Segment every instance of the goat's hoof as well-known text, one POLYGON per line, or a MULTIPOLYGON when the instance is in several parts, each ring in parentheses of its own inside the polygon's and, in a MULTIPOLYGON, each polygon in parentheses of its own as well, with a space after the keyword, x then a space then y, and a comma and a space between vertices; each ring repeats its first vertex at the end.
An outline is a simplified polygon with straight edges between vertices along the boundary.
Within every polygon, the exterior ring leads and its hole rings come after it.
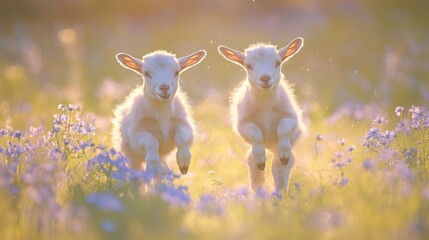
POLYGON ((264 171, 265 167, 265 163, 260 163, 262 164, 258 164, 257 166, 259 170, 264 171))
POLYGON ((188 171, 188 166, 183 166, 185 167, 179 167, 180 171, 182 175, 186 175, 188 171))
POLYGON ((280 158, 280 160, 282 164, 283 165, 287 165, 289 161, 289 158, 280 158))

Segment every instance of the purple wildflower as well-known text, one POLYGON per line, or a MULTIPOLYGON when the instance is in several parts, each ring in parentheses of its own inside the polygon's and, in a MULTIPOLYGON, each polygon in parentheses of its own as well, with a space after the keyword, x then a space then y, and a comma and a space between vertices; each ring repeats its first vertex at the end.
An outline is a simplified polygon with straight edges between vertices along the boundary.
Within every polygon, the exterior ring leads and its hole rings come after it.
POLYGON ((374 124, 378 124, 383 125, 381 124, 387 123, 387 122, 383 116, 377 115, 375 119, 372 121, 374 124))
POLYGON ((408 135, 408 133, 409 135, 411 131, 410 129, 410 125, 408 121, 408 120, 405 119, 403 120, 397 124, 395 131, 398 132, 400 131, 408 135))
POLYGON ((0 132, 0 138, 2 138, 8 136, 8 130, 6 129, 1 129, 0 132))
POLYGON ((112 212, 110 211, 120 212, 124 211, 124 207, 120 199, 112 194, 108 192, 103 192, 105 193, 93 193, 87 196, 87 203, 93 205, 99 209, 106 212, 112 212))
POLYGON ((67 123, 70 119, 71 118, 67 115, 63 114, 55 114, 54 117, 54 125, 61 125, 67 123))
POLYGON ((418 129, 424 126, 427 118, 428 118, 428 114, 423 107, 412 106, 409 110, 410 114, 411 112, 411 117, 412 121, 411 126, 413 128, 418 129))
POLYGON ((336 177, 335 178, 332 183, 334 185, 338 185, 342 187, 346 186, 349 183, 349 179, 345 178, 347 177, 341 176, 340 178, 336 177))
POLYGON ((336 158, 340 159, 341 158, 344 156, 344 153, 341 151, 335 153, 336 158))
POLYGON ((217 216, 223 215, 225 210, 224 209, 220 203, 221 203, 216 197, 210 194, 204 194, 200 196, 199 202, 197 207, 200 212, 210 215, 219 215, 217 216))
POLYGON ((347 177, 342 176, 340 181, 339 184, 342 188, 343 187, 345 186, 349 183, 349 179, 345 178, 347 177))
POLYGON ((418 149, 413 147, 414 148, 409 148, 405 149, 405 156, 407 161, 410 161, 411 159, 416 157, 417 155, 418 149))
POLYGON ((354 145, 349 145, 347 148, 347 152, 349 152, 350 153, 356 149, 356 146, 354 145))
POLYGON ((23 138, 23 133, 20 131, 12 131, 10 135, 12 138, 15 138, 19 140, 22 136, 23 138))
POLYGON ((80 109, 80 107, 76 105, 72 104, 69 104, 67 109, 69 112, 73 112, 71 111, 75 110, 79 111, 80 109))
POLYGON ((372 160, 366 159, 368 160, 364 160, 363 164, 363 168, 367 170, 371 170, 375 168, 375 162, 372 160))
POLYGON ((344 138, 337 140, 338 144, 340 144, 342 147, 344 145, 346 141, 345 140, 344 138))
POLYGON ((335 160, 336 159, 332 160, 333 166, 333 167, 341 169, 342 167, 346 167, 349 166, 352 160, 351 158, 347 158, 347 159, 343 161, 335 160))
POLYGON ((58 110, 65 111, 67 108, 68 107, 62 104, 59 104, 57 107, 58 110))
POLYGON ((317 134, 316 139, 316 141, 323 141, 323 135, 319 134, 317 134))
POLYGON ((395 114, 398 116, 400 116, 402 112, 404 109, 402 106, 397 106, 395 109, 395 114))
POLYGON ((379 129, 375 127, 371 127, 369 131, 366 134, 365 138, 368 140, 372 138, 377 138, 380 134, 379 129))
POLYGON ((162 186, 157 186, 157 189, 160 193, 161 198, 165 201, 171 204, 171 205, 180 206, 186 205, 190 203, 190 198, 187 192, 187 187, 182 186, 176 187, 169 185, 160 185, 162 186))

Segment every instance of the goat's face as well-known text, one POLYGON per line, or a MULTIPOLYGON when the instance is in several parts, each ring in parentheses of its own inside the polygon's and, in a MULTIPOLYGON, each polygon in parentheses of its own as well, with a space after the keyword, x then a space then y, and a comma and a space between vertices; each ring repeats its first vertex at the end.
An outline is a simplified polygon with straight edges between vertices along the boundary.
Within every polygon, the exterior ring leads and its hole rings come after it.
POLYGON ((296 53, 298 52, 303 45, 303 38, 295 38, 286 46, 278 50, 277 51, 275 46, 264 44, 257 44, 246 49, 245 53, 223 46, 219 46, 218 49, 219 53, 227 59, 245 68, 248 75, 248 78, 250 85, 262 91, 268 92, 275 88, 279 84, 281 77, 281 65, 289 59, 296 53))
POLYGON ((268 92, 275 88, 279 84, 281 77, 281 73, 280 69, 281 63, 281 59, 274 46, 270 46, 263 45, 255 47, 246 50, 246 56, 244 60, 244 64, 248 76, 248 80, 250 84, 260 90, 268 92))
POLYGON ((151 54, 144 57, 143 56, 142 75, 144 79, 145 87, 145 91, 153 97, 159 100, 164 101, 168 100, 174 97, 178 87, 179 76, 180 70, 180 66, 176 58, 172 55, 168 55, 164 53, 165 54, 151 54))
POLYGON ((190 55, 177 59, 176 59, 175 55, 162 51, 156 51, 144 56, 142 60, 133 57, 124 53, 120 53, 116 55, 117 60, 122 66, 140 74, 143 77, 145 86, 145 93, 151 95, 149 96, 162 101, 167 101, 173 98, 178 88, 179 77, 180 73, 192 66, 198 64, 206 56, 206 52, 203 49, 190 55))

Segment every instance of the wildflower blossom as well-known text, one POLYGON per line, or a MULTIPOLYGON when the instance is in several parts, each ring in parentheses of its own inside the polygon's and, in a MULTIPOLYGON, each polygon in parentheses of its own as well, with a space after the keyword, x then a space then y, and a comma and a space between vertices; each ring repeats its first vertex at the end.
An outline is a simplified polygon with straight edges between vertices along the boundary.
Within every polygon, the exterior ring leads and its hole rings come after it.
POLYGON ((319 134, 317 134, 316 139, 316 141, 323 141, 323 135, 319 134))
POLYGON ((374 124, 378 124, 381 125, 385 123, 387 123, 387 122, 383 116, 377 115, 375 119, 373 121, 374 124))
POLYGON ((379 129, 375 127, 371 127, 369 131, 366 133, 365 138, 366 139, 377 138, 380 134, 379 129))
POLYGON ((409 111, 411 114, 412 124, 411 122, 411 127, 416 129, 420 129, 420 128, 425 126, 425 123, 429 115, 423 107, 412 106, 409 110, 409 111))
POLYGON ((57 125, 67 124, 65 123, 69 122, 70 118, 68 115, 62 114, 55 114, 54 116, 54 120, 53 124, 59 126, 57 125))
POLYGON ((22 136, 23 138, 23 133, 20 131, 12 131, 10 135, 12 138, 15 138, 19 140, 19 138, 20 140, 22 136))
POLYGON ((342 147, 344 145, 346 141, 345 140, 344 138, 337 140, 338 144, 340 144, 342 147))
POLYGON ((89 204, 93 205, 99 209, 103 211, 109 212, 112 211, 116 212, 120 212, 124 211, 124 207, 120 199, 112 194, 108 192, 103 192, 105 193, 97 193, 89 194, 86 199, 89 204))
POLYGON ((160 186, 159 185, 157 189, 160 193, 161 198, 165 201, 173 205, 177 206, 181 206, 186 205, 190 203, 190 198, 188 194, 187 193, 187 187, 181 186, 177 187, 177 188, 171 185, 168 185, 164 184, 160 186))
POLYGON ((349 145, 347 148, 347 152, 349 152, 350 153, 356 149, 356 146, 354 145, 349 145))
POLYGON ((342 176, 340 181, 339 184, 341 187, 345 186, 349 183, 349 179, 345 178, 347 177, 342 176))
POLYGON ((225 210, 221 204, 221 202, 216 197, 211 194, 202 194, 200 197, 197 207, 198 210, 203 213, 210 215, 216 215, 220 216, 224 214, 225 210))
POLYGON ((347 159, 343 161, 337 160, 334 159, 333 161, 332 159, 333 167, 338 168, 340 169, 344 167, 349 166, 352 160, 351 158, 347 158, 347 159))
POLYGON ((336 158, 342 158, 344 155, 345 154, 341 151, 335 153, 336 158))
POLYGON ((406 161, 408 161, 408 163, 411 159, 416 157, 418 152, 417 148, 413 147, 411 148, 409 148, 405 149, 405 153, 406 161))
POLYGON ((31 135, 30 136, 34 137, 38 135, 42 132, 43 128, 40 126, 38 127, 31 127, 30 126, 29 131, 31 135))
POLYGON ((349 179, 343 176, 340 176, 340 178, 336 177, 335 178, 332 183, 334 185, 340 185, 338 186, 343 187, 345 186, 349 183, 349 179))
POLYGON ((400 116, 402 112, 404 109, 402 106, 397 106, 395 109, 395 114, 398 116, 400 116))
POLYGON ((372 160, 366 159, 368 160, 364 160, 363 163, 363 168, 367 170, 371 170, 375 168, 375 162, 372 160))
POLYGON ((76 105, 72 104, 69 104, 67 108, 67 109, 69 112, 73 112, 75 110, 79 111, 80 109, 80 107, 76 105))
POLYGON ((8 136, 8 130, 6 129, 1 129, 0 132, 0 138, 2 138, 8 136))
POLYGON ((68 107, 62 104, 59 104, 57 107, 58 110, 65 111, 67 108, 68 107))

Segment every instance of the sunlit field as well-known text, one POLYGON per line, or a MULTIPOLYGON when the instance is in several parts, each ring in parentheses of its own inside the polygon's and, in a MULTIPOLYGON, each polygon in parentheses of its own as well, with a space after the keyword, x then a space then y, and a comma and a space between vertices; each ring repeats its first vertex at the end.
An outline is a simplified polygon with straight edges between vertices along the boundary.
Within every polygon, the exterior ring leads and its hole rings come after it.
POLYGON ((427 1, 359 1, 355 0, 335 1, 197 1, 97 1, 25 1, 0 2, 0 239, 429 239, 429 21, 427 1), (289 183, 288 193, 283 196, 274 193, 270 153, 267 159, 265 190, 255 193, 250 189, 246 153, 249 147, 241 138, 233 133, 228 115, 230 94, 246 76, 244 70, 222 58, 216 50, 220 44, 243 50, 253 43, 264 42, 282 47, 298 36, 305 38, 305 45, 282 69, 287 79, 293 84, 308 130, 294 146, 297 158, 289 183), (172 171, 161 183, 153 184, 153 174, 128 168, 128 160, 112 146, 110 135, 114 107, 121 103, 132 89, 142 83, 141 77, 121 67, 115 59, 116 52, 124 52, 140 57, 159 48, 182 57, 203 48, 208 54, 202 63, 181 74, 181 89, 187 93, 196 123, 196 132, 188 174, 181 175, 173 153, 169 162, 172 171))

